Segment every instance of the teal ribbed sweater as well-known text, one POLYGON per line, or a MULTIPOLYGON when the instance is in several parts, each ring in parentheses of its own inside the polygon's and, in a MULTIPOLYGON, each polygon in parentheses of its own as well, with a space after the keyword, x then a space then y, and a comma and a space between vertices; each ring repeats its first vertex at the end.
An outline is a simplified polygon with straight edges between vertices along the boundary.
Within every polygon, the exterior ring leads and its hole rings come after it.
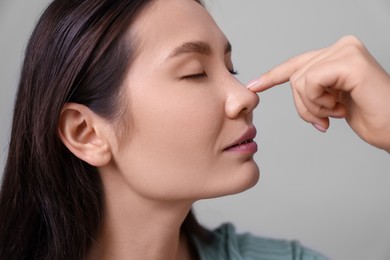
POLYGON ((268 239, 254 236, 248 233, 237 235, 234 226, 230 224, 225 224, 213 231, 214 239, 209 245, 196 238, 193 239, 201 260, 273 260, 329 260, 320 254, 302 246, 298 242, 294 241, 279 240, 273 239, 268 239))

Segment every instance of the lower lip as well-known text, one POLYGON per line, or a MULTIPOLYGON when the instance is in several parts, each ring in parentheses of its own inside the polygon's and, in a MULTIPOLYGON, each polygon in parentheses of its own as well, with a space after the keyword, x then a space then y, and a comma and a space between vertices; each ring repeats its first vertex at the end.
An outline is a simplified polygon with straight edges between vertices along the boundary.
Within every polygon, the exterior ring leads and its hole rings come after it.
POLYGON ((230 152, 236 152, 244 154, 252 154, 256 153, 258 149, 257 144, 255 141, 249 143, 243 144, 226 149, 225 151, 230 152))

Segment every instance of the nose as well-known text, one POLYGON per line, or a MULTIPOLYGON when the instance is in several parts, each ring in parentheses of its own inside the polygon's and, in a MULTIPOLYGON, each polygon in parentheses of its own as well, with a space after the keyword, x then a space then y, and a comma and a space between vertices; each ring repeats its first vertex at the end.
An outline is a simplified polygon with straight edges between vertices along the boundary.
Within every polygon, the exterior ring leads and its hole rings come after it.
POLYGON ((228 83, 228 88, 226 102, 225 107, 226 115, 232 119, 252 113, 259 103, 259 99, 258 95, 248 89, 242 84, 237 80, 234 77, 231 82, 228 83))

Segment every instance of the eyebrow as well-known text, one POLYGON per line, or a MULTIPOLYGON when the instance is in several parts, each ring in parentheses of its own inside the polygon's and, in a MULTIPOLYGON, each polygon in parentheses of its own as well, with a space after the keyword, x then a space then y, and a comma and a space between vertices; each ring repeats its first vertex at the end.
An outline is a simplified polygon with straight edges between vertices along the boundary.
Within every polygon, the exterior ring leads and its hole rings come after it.
MULTIPOLYGON (((186 42, 184 43, 180 46, 174 49, 170 55, 169 54, 168 58, 171 58, 179 56, 184 54, 193 53, 210 56, 212 53, 212 49, 210 45, 208 43, 200 41, 197 41, 193 42, 186 42)), ((231 42, 227 42, 225 46, 224 54, 230 53, 232 51, 232 47, 230 43, 231 42)))

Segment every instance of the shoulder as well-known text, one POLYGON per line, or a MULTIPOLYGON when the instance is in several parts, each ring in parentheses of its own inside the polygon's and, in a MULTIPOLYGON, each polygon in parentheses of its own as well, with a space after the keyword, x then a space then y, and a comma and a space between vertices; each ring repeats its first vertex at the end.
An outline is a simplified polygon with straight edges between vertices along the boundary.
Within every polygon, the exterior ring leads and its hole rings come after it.
POLYGON ((210 243, 205 243, 195 239, 195 243, 199 253, 201 260, 216 259, 224 259, 245 260, 254 259, 259 260, 263 259, 270 260, 326 260, 329 259, 314 251, 304 247, 298 241, 292 241, 275 239, 271 239, 255 236, 249 233, 237 234, 233 224, 225 224, 212 231, 213 239, 210 243))

